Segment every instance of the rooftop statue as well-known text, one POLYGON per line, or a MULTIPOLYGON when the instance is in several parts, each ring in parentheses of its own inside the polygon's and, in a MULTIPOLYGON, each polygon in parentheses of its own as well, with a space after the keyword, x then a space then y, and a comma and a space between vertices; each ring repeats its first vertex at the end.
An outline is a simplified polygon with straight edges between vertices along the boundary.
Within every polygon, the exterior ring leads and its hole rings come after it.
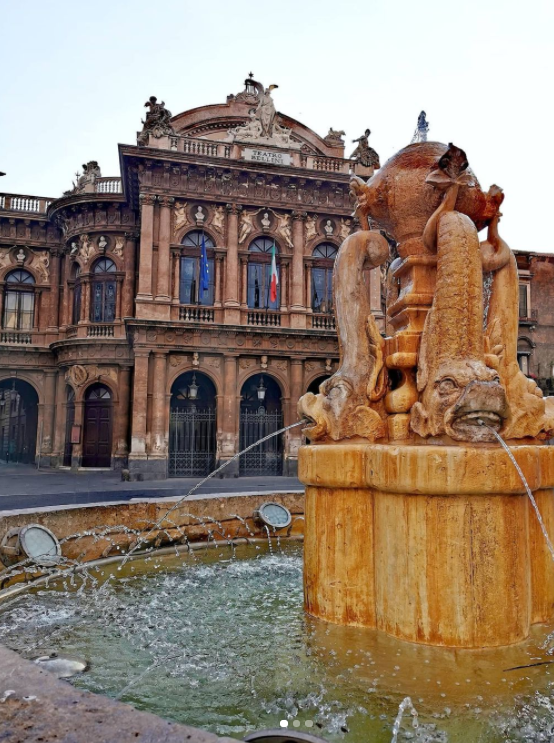
POLYGON ((147 145, 150 134, 157 139, 166 135, 176 134, 170 122, 172 115, 170 111, 165 107, 165 102, 158 103, 156 96, 151 96, 144 106, 149 108, 145 120, 142 120, 143 128, 137 138, 138 145, 147 145))
MULTIPOLYGON (((517 359, 518 307, 518 277, 514 254, 497 233, 503 192, 495 185, 485 194, 469 166, 465 152, 456 146, 422 141, 398 152, 367 182, 355 176, 350 183, 362 225, 370 218, 397 241, 400 260, 425 255, 430 288, 434 286, 433 301, 420 334, 417 361, 417 383, 409 392, 410 436, 446 437, 446 441, 486 442, 494 440, 492 432, 480 423, 484 422, 506 438, 545 437, 554 431, 554 412, 538 387, 519 370, 517 359), (495 272, 486 324, 483 328, 483 272, 495 272), (477 231, 488 226, 487 239, 480 244, 477 231), (432 256, 437 256, 436 282, 434 276, 432 256)), ((388 413, 382 399, 398 393, 396 378, 389 377, 381 338, 363 291, 363 270, 386 263, 389 253, 388 243, 378 231, 362 230, 348 237, 341 246, 335 266, 334 281, 335 304, 341 359, 338 371, 321 386, 318 396, 308 393, 299 401, 299 411, 314 423, 305 433, 313 440, 325 439, 338 440, 359 435, 372 441, 386 438, 388 413)))
POLYGON ((357 143, 357 146, 349 158, 354 159, 356 163, 358 163, 367 168, 379 168, 380 166, 379 157, 376 151, 369 146, 368 139, 371 133, 370 129, 366 129, 363 135, 353 141, 353 143, 357 143))
POLYGON ((420 142, 426 142, 428 134, 429 128, 429 124, 426 119, 426 111, 421 111, 418 117, 417 125, 411 143, 420 142))
POLYGON ((278 85, 271 85, 267 88, 263 88, 262 84, 253 79, 246 80, 248 94, 250 98, 255 95, 257 102, 256 108, 249 109, 249 120, 243 124, 229 130, 227 141, 236 141, 285 147, 289 149, 300 149, 301 143, 293 140, 291 136, 291 129, 284 126, 280 123, 271 94, 272 90, 277 89, 278 85))
POLYGON ((90 161, 87 163, 82 165, 83 170, 82 174, 76 173, 76 181, 73 181, 73 188, 65 192, 64 195, 68 195, 76 193, 80 193, 86 190, 90 190, 94 191, 96 179, 101 177, 101 171, 97 161, 90 161))

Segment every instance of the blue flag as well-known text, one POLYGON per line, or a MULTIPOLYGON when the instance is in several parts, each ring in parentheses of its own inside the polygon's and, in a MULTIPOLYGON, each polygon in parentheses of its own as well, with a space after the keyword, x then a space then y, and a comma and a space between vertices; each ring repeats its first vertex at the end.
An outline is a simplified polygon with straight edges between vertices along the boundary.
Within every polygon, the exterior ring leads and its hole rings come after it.
POLYGON ((202 297, 204 293, 209 290, 209 267, 208 263, 207 254, 204 235, 202 235, 201 250, 200 277, 200 293, 202 297))

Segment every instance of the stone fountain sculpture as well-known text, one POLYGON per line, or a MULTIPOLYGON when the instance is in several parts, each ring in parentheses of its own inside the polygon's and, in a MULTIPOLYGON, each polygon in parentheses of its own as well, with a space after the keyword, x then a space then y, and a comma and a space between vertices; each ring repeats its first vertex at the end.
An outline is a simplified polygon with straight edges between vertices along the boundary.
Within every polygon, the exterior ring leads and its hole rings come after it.
POLYGON ((497 232, 503 193, 494 185, 485 193, 470 168, 464 150, 434 142, 418 142, 398 152, 367 183, 356 177, 350 183, 361 225, 378 224, 381 230, 363 229, 344 240, 335 263, 334 292, 341 361, 338 371, 321 385, 319 395, 307 394, 299 401, 299 413, 311 421, 305 432, 313 444, 300 449, 300 478, 306 485, 305 601, 308 612, 337 623, 377 627, 397 637, 417 642, 458 647, 480 647, 510 644, 527 638, 530 626, 554 615, 554 566, 516 470, 496 441, 494 430, 507 440, 533 491, 548 527, 554 532, 554 449, 543 442, 554 434, 554 408, 535 383, 521 372, 517 360, 518 310, 518 277, 515 256, 497 232), (389 261, 389 244, 382 232, 395 239, 399 256, 388 268, 387 326, 395 331, 382 339, 370 310, 364 272, 389 261), (487 307, 484 298, 485 276, 491 288, 487 307), (480 243, 477 232, 487 227, 487 239, 480 243))

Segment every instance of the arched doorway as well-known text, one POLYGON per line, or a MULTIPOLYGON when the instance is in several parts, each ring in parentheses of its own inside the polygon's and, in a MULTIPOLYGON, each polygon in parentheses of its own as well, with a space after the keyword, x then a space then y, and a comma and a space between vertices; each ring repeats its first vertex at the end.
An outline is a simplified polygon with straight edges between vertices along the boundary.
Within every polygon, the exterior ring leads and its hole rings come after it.
POLYGON ((90 386, 85 392, 84 421, 83 451, 81 463, 83 467, 111 467, 112 421, 112 392, 104 385, 97 383, 90 386))
MULTIPOLYGON (((283 418, 281 402, 281 389, 275 380, 266 374, 256 374, 248 379, 244 384, 241 390, 240 425, 240 451, 264 437, 278 430, 283 427, 283 418)), ((243 455, 239 460, 239 474, 243 476, 270 475, 281 475, 283 470, 283 434, 272 438, 243 455)))
POLYGON ((210 378, 200 372, 190 371, 181 375, 176 379, 171 388, 169 442, 169 460, 168 473, 170 477, 205 476, 215 468, 216 458, 216 389, 210 378))
POLYGON ((72 387, 67 387, 66 413, 66 417, 65 440, 64 449, 63 466, 71 466, 72 452, 71 433, 74 422, 75 414, 75 393, 72 387))
POLYGON ((37 442, 38 402, 38 395, 32 386, 26 382, 18 379, 8 379, 0 382, 0 457, 4 462, 34 463, 36 454, 37 442))
POLYGON ((328 379, 332 375, 324 375, 318 377, 311 382, 307 389, 307 392, 310 392, 316 395, 319 393, 319 388, 322 383, 328 379))

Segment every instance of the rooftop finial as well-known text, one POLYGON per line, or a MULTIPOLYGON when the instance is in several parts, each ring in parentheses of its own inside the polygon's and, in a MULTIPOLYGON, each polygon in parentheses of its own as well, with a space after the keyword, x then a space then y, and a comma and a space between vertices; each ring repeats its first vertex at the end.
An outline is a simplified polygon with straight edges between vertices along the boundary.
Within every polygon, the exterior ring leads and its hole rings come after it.
POLYGON ((429 129, 429 124, 426 119, 426 111, 421 111, 418 117, 417 126, 411 141, 411 143, 420 142, 426 142, 429 129))

